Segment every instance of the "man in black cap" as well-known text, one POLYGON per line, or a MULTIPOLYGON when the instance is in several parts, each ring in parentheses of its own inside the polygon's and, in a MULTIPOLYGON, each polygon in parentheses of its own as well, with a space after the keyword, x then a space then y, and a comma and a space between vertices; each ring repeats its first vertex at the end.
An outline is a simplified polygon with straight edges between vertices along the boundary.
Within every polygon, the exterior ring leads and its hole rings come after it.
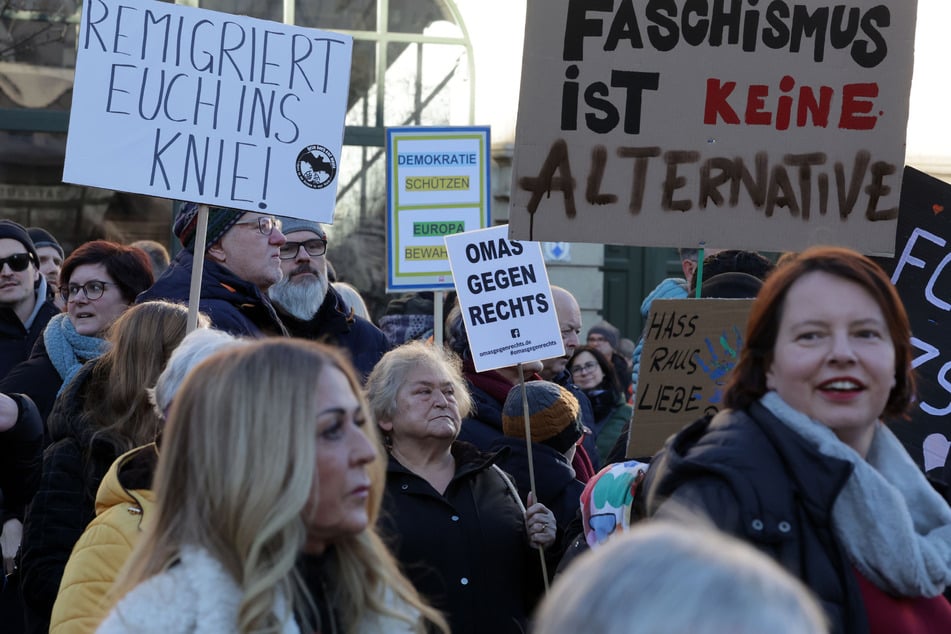
POLYGON ((280 217, 287 241, 281 249, 281 263, 283 278, 269 289, 268 293, 285 325, 293 336, 321 341, 338 346, 348 351, 352 362, 364 380, 390 346, 384 333, 369 321, 355 314, 329 282, 326 256, 327 236, 322 226, 317 222, 287 217, 280 217))
POLYGON ((29 357, 35 342, 51 318, 60 311, 53 303, 47 300, 47 281, 39 272, 39 259, 34 245, 26 229, 17 223, 9 220, 0 220, 0 380, 16 365, 29 357))
MULTIPOLYGON (((210 207, 206 240, 201 251, 204 258, 199 304, 199 310, 209 317, 214 327, 237 336, 287 335, 287 331, 266 294, 267 289, 281 279, 280 251, 286 241, 279 220, 271 215, 226 208, 210 207)), ((194 258, 199 206, 194 203, 184 203, 176 216, 173 230, 184 247, 174 259, 169 267, 151 288, 139 295, 137 302, 161 299, 186 303, 189 299, 194 258)))

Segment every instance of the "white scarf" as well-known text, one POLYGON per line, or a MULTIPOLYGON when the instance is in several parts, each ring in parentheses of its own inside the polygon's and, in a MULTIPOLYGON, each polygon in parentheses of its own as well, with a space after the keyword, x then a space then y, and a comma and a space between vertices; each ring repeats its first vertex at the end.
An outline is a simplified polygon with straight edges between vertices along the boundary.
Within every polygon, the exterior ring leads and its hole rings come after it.
POLYGON ((759 400, 769 411, 823 455, 853 463, 854 470, 833 505, 832 522, 837 538, 860 573, 879 588, 894 595, 909 597, 935 597, 951 583, 951 509, 943 498, 937 493, 888 427, 878 421, 868 455, 864 460, 856 451, 838 439, 832 430, 789 406, 774 392, 769 392, 759 400))

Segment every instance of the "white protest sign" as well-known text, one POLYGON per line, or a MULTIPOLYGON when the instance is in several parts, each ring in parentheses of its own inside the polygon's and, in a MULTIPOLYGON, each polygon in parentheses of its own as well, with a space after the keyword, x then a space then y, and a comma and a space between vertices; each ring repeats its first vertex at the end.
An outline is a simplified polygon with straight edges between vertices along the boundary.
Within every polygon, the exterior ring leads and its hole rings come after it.
POLYGON ((912 70, 916 0, 843 0, 834 4, 821 0, 773 0, 764 3, 703 0, 601 0, 529 0, 514 159, 510 235, 520 239, 660 246, 695 246, 702 241, 724 247, 782 250, 800 249, 814 243, 838 243, 872 254, 888 254, 894 250, 912 70))
POLYGON ((564 355, 564 348, 544 261, 539 243, 514 241, 507 238, 507 228, 502 226, 448 236, 444 238, 475 369, 480 372, 564 355))
POLYGON ((88 0, 83 8, 63 181, 257 212, 265 211, 332 223, 347 104, 352 47, 350 36, 167 3, 144 0, 88 0))
POLYGON ((387 237, 388 259, 387 291, 452 289, 452 278, 443 238, 447 235, 484 228, 490 224, 490 140, 488 127, 454 127, 450 128, 405 127, 387 129, 387 182, 388 228, 387 237))

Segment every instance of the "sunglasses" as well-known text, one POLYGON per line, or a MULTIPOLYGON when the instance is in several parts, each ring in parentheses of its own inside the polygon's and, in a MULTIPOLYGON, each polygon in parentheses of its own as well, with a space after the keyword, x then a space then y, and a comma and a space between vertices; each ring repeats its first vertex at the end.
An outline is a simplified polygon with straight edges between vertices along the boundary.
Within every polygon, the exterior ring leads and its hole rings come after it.
POLYGON ((27 253, 18 253, 4 258, 0 258, 0 272, 6 264, 8 265, 13 272, 20 272, 25 271, 31 262, 31 256, 27 253))

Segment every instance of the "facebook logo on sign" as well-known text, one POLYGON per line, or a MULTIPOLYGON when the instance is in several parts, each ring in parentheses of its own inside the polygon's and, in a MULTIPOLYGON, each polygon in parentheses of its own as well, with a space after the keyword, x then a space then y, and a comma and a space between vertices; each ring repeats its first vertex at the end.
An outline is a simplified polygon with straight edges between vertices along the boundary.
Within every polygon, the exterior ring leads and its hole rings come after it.
POLYGON ((520 332, 518 328, 514 328, 510 330, 511 338, 519 338, 520 336, 520 332))

